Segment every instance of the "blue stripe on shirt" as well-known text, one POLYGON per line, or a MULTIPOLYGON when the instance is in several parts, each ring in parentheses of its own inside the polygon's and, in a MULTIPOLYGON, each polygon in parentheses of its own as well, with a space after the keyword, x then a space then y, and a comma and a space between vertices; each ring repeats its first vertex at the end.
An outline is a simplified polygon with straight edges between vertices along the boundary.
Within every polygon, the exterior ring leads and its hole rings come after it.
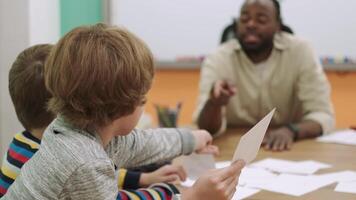
POLYGON ((24 156, 30 159, 33 155, 34 153, 16 145, 17 144, 11 143, 10 145, 10 149, 14 150, 15 152, 24 156))
POLYGON ((1 179, 0 180, 0 186, 6 189, 8 189, 10 185, 10 184, 1 179))
POLYGON ((140 198, 141 199, 147 199, 145 195, 144 195, 142 191, 136 190, 138 191, 134 191, 140 198))

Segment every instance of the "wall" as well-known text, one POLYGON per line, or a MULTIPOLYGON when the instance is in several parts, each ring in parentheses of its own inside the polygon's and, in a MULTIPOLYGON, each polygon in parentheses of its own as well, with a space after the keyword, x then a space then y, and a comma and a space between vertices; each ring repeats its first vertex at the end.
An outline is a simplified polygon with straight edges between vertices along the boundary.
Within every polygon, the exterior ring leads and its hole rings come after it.
POLYGON ((339 56, 348 55, 356 58, 356 45, 351 45, 356 43, 356 37, 352 37, 356 34, 356 15, 355 11, 356 5, 356 1, 342 0, 324 1, 326 0, 284 0, 282 4, 282 13, 285 17, 285 23, 290 24, 297 34, 310 41, 320 55, 328 55, 339 56))
MULTIPOLYGON (((234 0, 212 1, 197 0, 193 1, 189 0, 170 1, 164 0, 152 0, 148 1, 136 0, 112 0, 111 23, 125 26, 146 41, 151 48, 154 54, 159 60, 164 61, 169 60, 174 62, 177 57, 188 56, 202 56, 214 51, 219 42, 223 28, 231 22, 233 17, 237 17, 241 4, 244 0, 234 0)), ((342 56, 348 55, 356 57, 356 45, 351 45, 356 43, 356 25, 356 13, 353 11, 356 6, 356 1, 344 0, 335 0, 331 1, 319 0, 283 0, 281 4, 284 18, 287 24, 291 26, 298 35, 310 41, 313 45, 319 55, 342 56)))
POLYGON ((18 121, 8 92, 8 73, 12 63, 20 52, 29 46, 40 43, 55 43, 59 37, 59 4, 58 0, 36 0, 32 1, 24 0, 1 0, 0 3, 0 159, 1 161, 5 150, 8 146, 8 144, 15 133, 20 131, 23 129, 21 125, 18 121))
POLYGON ((38 44, 43 43, 52 43, 52 44, 56 43, 60 36, 60 27, 59 4, 59 0, 37 0, 33 1, 29 1, 29 15, 28 20, 29 18, 30 32, 30 45, 38 44))
POLYGON ((224 26, 228 25, 236 15, 242 0, 214 1, 197 0, 193 1, 189 0, 170 1, 162 0, 152 0, 148 1, 134 0, 122 0, 118 1, 112 0, 111 21, 113 24, 125 26, 143 39, 149 46, 152 50, 154 55, 162 61, 173 60, 177 57, 184 56, 201 56, 211 51, 219 44, 220 34, 224 26))
POLYGON ((18 123, 10 98, 8 91, 8 72, 12 63, 16 57, 17 54, 29 45, 30 41, 29 32, 29 23, 28 19, 29 13, 29 0, 1 0, 0 3, 0 69, 0 88, 1 93, 0 98, 0 157, 2 157, 7 146, 14 133, 18 132, 22 129, 21 125, 18 123))
POLYGON ((80 25, 86 25, 98 23, 103 21, 103 16, 102 12, 103 12, 102 0, 61 0, 60 3, 61 30, 60 31, 62 36, 70 30, 80 25))

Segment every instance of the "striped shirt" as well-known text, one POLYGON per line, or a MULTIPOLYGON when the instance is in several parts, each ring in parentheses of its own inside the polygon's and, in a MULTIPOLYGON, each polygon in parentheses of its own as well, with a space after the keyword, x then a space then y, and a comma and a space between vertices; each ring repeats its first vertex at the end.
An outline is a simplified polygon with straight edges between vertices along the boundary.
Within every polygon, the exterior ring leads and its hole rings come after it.
POLYGON ((41 141, 35 137, 28 131, 24 131, 20 133, 17 133, 10 144, 9 148, 4 158, 3 163, 0 170, 0 197, 2 197, 7 191, 10 186, 14 181, 19 174, 22 167, 36 152, 39 148, 41 141))
POLYGON ((161 184, 155 184, 151 186, 151 187, 147 189, 129 190, 120 190, 118 195, 117 200, 169 200, 173 199, 173 195, 179 193, 177 189, 171 184, 159 183, 161 184))

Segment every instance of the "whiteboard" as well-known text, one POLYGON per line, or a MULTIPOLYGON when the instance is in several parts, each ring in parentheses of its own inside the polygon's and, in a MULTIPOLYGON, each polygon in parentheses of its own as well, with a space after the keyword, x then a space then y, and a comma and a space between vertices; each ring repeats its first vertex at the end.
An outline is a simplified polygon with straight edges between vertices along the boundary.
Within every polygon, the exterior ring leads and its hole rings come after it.
MULTIPOLYGON (((184 57, 199 57, 207 55, 215 50, 219 44, 222 32, 225 27, 232 22, 233 18, 238 16, 243 0, 133 0, 111 0, 110 20, 112 24, 126 27, 141 38, 148 44, 156 58, 161 61, 175 61, 179 58, 184 57)), ((291 27, 298 36, 307 40, 312 44, 318 55, 323 56, 341 56, 356 57, 356 0, 282 0, 281 5, 284 22, 291 27)))

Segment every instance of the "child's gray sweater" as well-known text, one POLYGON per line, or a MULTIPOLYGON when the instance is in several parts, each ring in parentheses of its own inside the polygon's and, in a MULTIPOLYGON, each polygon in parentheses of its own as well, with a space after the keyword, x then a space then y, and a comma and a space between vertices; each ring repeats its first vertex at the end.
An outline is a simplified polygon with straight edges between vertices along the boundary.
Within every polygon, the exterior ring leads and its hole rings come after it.
POLYGON ((173 158, 182 154, 188 154, 192 152, 194 148, 195 142, 194 138, 190 131, 182 129, 167 129, 133 130, 128 136, 119 136, 114 138, 104 150, 98 135, 74 128, 67 123, 59 116, 46 130, 39 150, 23 167, 20 175, 9 189, 3 199, 14 199, 19 200, 24 199, 28 200, 33 199, 83 199, 87 200, 92 199, 116 199, 118 191, 114 165, 119 168, 127 168, 140 166, 156 162, 162 162, 173 158))

